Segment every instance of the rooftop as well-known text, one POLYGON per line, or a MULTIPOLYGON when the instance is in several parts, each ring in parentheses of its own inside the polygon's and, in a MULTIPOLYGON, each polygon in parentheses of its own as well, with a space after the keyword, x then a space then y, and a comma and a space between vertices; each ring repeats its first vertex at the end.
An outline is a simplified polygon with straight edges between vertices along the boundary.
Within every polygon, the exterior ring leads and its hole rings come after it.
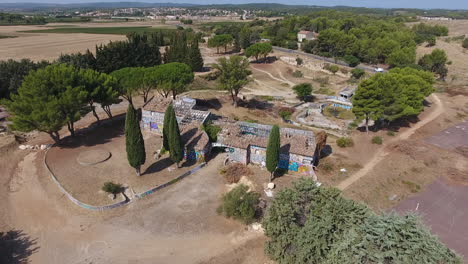
POLYGON ((187 124, 193 122, 202 123, 210 115, 210 111, 202 111, 194 109, 196 105, 196 100, 192 98, 186 97, 182 97, 173 101, 171 98, 155 97, 152 99, 143 106, 143 110, 154 112, 163 113, 166 111, 167 106, 171 103, 173 103, 174 111, 178 117, 182 118, 182 123, 187 124))
MULTIPOLYGON (((214 123, 222 128, 222 129, 218 136, 218 143, 232 147, 246 149, 251 145, 267 148, 269 134, 273 126, 260 124, 244 122, 239 122, 219 121, 214 123)), ((313 156, 315 151, 315 140, 314 133, 311 131, 301 130, 289 128, 280 128, 281 142, 281 151, 306 156, 313 156)))

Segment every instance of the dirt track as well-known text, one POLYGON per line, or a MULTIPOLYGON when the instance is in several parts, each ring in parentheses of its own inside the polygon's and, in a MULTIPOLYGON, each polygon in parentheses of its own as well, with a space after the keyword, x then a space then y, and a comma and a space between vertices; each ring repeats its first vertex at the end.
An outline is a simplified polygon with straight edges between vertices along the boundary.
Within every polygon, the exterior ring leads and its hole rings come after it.
POLYGON ((386 149, 387 146, 398 141, 406 140, 412 135, 420 128, 424 126, 434 120, 441 115, 444 111, 443 105, 439 98, 434 94, 430 97, 433 101, 435 108, 430 110, 430 114, 410 128, 399 134, 394 138, 392 140, 385 143, 382 146, 375 154, 373 158, 367 163, 358 171, 350 177, 341 182, 337 187, 341 190, 345 189, 372 171, 375 166, 385 159, 385 158, 389 153, 386 149))

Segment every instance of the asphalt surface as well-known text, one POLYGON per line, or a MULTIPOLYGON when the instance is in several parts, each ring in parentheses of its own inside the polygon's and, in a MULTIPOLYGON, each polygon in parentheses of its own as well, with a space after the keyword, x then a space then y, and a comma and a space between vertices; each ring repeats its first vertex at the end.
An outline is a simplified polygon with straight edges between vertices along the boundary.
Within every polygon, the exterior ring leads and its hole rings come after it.
POLYGON ((424 191, 411 198, 405 200, 395 207, 396 212, 413 212, 419 214, 423 217, 423 221, 429 226, 433 234, 437 235, 441 241, 461 255, 468 256, 468 187, 464 186, 457 186, 448 184, 441 179, 439 179, 433 183, 424 191))

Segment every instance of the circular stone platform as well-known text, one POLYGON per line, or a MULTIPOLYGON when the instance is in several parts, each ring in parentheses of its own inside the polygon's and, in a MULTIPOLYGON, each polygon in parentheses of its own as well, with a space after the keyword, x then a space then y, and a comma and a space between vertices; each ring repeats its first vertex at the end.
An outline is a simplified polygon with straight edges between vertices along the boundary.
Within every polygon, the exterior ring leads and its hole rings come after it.
POLYGON ((100 149, 95 149, 81 152, 78 156, 77 158, 77 162, 81 165, 87 166, 92 165, 93 165, 107 161, 111 156, 110 152, 104 149, 98 148, 100 149))

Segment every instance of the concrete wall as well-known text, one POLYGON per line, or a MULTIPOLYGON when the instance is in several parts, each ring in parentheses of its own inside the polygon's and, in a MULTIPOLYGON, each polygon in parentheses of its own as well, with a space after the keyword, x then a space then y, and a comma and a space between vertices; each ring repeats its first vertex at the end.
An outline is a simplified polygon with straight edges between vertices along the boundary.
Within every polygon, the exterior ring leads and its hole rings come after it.
POLYGON ((238 148, 232 148, 228 147, 228 158, 233 161, 235 162, 239 162, 245 164, 247 164, 248 160, 247 159, 247 150, 238 148))

